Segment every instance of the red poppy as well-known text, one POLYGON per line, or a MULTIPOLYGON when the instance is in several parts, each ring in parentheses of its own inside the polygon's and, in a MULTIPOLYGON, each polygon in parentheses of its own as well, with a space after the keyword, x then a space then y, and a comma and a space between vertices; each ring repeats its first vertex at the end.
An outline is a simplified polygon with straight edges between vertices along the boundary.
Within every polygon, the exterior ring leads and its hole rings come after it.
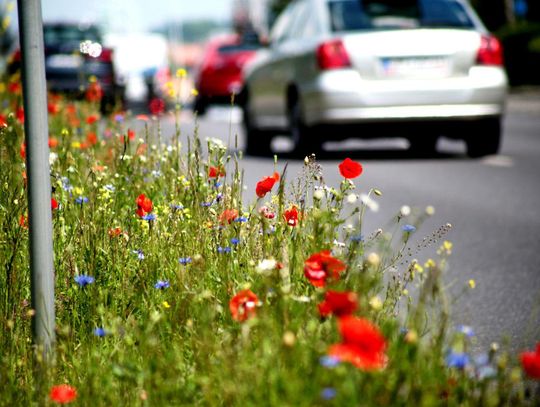
POLYGON ((50 137, 48 140, 48 144, 49 148, 56 148, 58 145, 59 144, 58 139, 54 138, 55 137, 50 137))
POLYGON ((321 317, 326 317, 333 314, 339 317, 350 315, 356 310, 358 306, 356 293, 352 292, 339 292, 330 290, 325 293, 325 300, 318 305, 319 312, 321 317))
POLYGON ((221 177, 225 176, 225 171, 223 167, 221 166, 216 166, 218 167, 212 166, 210 166, 208 170, 208 177, 211 178, 221 177))
POLYGON ((96 115, 91 115, 87 117, 86 122, 86 123, 90 125, 98 121, 98 116, 96 115))
POLYGON ((351 179, 358 177, 362 173, 363 169, 361 164, 348 158, 347 158, 339 164, 339 172, 344 178, 351 179))
POLYGON ((298 221, 299 213, 296 206, 293 205, 290 209, 284 211, 283 215, 288 225, 293 227, 297 226, 298 221))
POLYGON ((8 92, 14 94, 20 94, 21 92, 21 86, 20 82, 12 82, 8 84, 8 92))
POLYGON ((162 114, 165 110, 165 104, 163 100, 159 98, 155 98, 150 101, 149 106, 150 113, 153 115, 158 115, 162 114))
POLYGON ((128 129, 127 134, 129 140, 131 141, 135 139, 135 131, 134 131, 130 129, 128 129))
POLYGON ((1 114, 0 115, 0 127, 7 127, 7 120, 5 116, 1 114))
POLYGON ((24 143, 22 143, 20 149, 20 155, 23 160, 26 158, 26 144, 24 143))
POLYGON ((351 316, 345 316, 340 318, 338 323, 340 332, 342 337, 342 342, 331 346, 329 349, 329 355, 335 357, 341 361, 349 362, 360 369, 368 371, 375 370, 379 370, 385 367, 387 360, 385 352, 387 345, 384 337, 378 328, 368 320, 351 316))
POLYGON ((19 218, 19 225, 24 228, 27 229, 28 227, 28 221, 27 216, 21 214, 19 218))
POLYGON ((263 216, 268 219, 273 219, 275 216, 275 212, 274 212, 269 208, 267 206, 263 206, 259 209, 259 213, 263 216))
POLYGON ((69 403, 73 401, 77 398, 77 392, 75 388, 67 384, 62 384, 60 385, 56 385, 51 388, 50 395, 51 400, 57 403, 64 404, 69 403))
POLYGON ((85 96, 87 101, 92 102, 100 102, 103 96, 103 92, 102 88, 98 82, 94 82, 90 83, 86 91, 86 92, 85 96))
POLYGON ((338 279, 341 273, 346 269, 346 265, 341 261, 331 255, 329 250, 324 250, 311 256, 304 262, 304 274, 311 284, 317 287, 323 287, 328 279, 338 279))
POLYGON ((272 176, 267 176, 265 177, 260 181, 256 184, 256 195, 260 198, 264 197, 268 192, 270 192, 276 182, 279 181, 279 175, 276 171, 272 176))
POLYGON ((25 115, 23 107, 18 107, 16 111, 16 117, 18 121, 22 124, 24 124, 25 119, 25 115))
POLYGON ((95 132, 89 132, 86 137, 86 140, 88 144, 93 146, 94 145, 96 144, 98 140, 95 132))
POLYGON ((150 118, 146 115, 144 114, 140 114, 135 117, 138 120, 144 121, 148 121, 149 119, 150 118))
POLYGON ((222 213, 219 218, 221 224, 227 223, 229 224, 237 218, 238 218, 238 211, 235 209, 225 209, 222 213))
POLYGON ((55 198, 51 198, 51 206, 52 210, 54 210, 58 209, 59 205, 57 200, 55 198))
POLYGON ((142 217, 148 213, 152 212, 153 208, 153 204, 150 198, 146 197, 144 194, 140 194, 137 199, 136 201, 137 205, 137 210, 136 212, 139 217, 142 217))
POLYGON ((108 230, 108 234, 111 238, 120 236, 122 233, 122 231, 120 227, 115 227, 117 228, 112 228, 108 230))
POLYGON ((53 102, 49 102, 51 103, 48 103, 48 113, 52 115, 57 115, 55 114, 59 113, 60 109, 58 104, 53 102))
POLYGON ((531 378, 538 380, 540 380, 540 343, 538 343, 536 347, 536 351, 534 353, 533 351, 523 352, 520 354, 520 358, 522 366, 526 374, 531 378))
POLYGON ((251 290, 247 289, 239 292, 231 299, 229 303, 229 307, 232 317, 235 321, 242 322, 256 315, 256 308, 258 300, 257 296, 251 290))

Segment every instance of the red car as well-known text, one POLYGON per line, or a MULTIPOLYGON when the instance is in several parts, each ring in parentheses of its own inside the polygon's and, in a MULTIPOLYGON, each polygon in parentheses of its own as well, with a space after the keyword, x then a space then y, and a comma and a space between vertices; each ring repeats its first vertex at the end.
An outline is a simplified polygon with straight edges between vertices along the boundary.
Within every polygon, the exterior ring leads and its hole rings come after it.
POLYGON ((243 84, 242 69, 245 64, 254 57, 261 45, 256 35, 242 35, 232 34, 215 38, 207 44, 195 81, 195 85, 198 92, 193 108, 199 115, 203 115, 210 104, 231 104, 231 95, 239 93, 243 84))

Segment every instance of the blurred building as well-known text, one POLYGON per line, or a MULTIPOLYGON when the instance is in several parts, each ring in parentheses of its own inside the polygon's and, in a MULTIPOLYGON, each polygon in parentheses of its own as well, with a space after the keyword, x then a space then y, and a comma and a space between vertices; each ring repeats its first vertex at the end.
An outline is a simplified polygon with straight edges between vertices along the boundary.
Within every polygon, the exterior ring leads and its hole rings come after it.
POLYGON ((254 29, 260 36, 264 38, 268 36, 270 28, 270 10, 271 0, 234 0, 233 5, 233 24, 236 30, 244 30, 248 28, 254 29))

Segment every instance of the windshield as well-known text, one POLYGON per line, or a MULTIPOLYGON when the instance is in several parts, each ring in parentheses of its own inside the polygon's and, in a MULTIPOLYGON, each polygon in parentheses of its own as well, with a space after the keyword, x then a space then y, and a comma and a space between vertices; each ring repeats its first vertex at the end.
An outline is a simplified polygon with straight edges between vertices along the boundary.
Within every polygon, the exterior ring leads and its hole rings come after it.
POLYGON ((92 26, 88 27, 81 27, 74 25, 44 25, 44 40, 45 44, 56 44, 77 42, 78 43, 86 40, 90 40, 96 42, 100 42, 100 37, 98 29, 92 26))
POLYGON ((418 28, 428 27, 473 28, 473 22, 460 2, 449 0, 428 0, 406 1, 376 0, 335 0, 329 2, 332 31, 387 29, 418 28))

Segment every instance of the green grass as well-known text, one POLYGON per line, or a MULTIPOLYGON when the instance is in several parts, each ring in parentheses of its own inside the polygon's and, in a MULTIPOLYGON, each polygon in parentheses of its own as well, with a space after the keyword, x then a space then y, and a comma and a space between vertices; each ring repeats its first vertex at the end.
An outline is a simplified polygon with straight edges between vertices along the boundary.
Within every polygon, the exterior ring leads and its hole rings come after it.
MULTIPOLYGON (((53 385, 67 383, 78 390, 74 405, 103 406, 230 406, 380 406, 459 406, 536 405, 534 383, 523 376, 517 355, 486 349, 490 374, 483 379, 472 355, 465 368, 448 367, 447 355, 452 351, 469 353, 470 339, 449 324, 449 310, 442 279, 452 247, 443 241, 450 225, 433 232, 432 259, 415 257, 422 223, 429 214, 422 210, 398 211, 384 231, 362 231, 362 221, 369 211, 366 199, 355 201, 354 181, 344 180, 340 185, 324 185, 323 170, 314 157, 307 159, 302 174, 294 180, 278 160, 275 165, 281 179, 263 199, 255 196, 255 185, 244 185, 241 158, 210 140, 205 149, 197 134, 172 134, 168 144, 162 144, 156 117, 131 141, 127 136, 129 115, 119 122, 112 116, 88 125, 86 118, 99 114, 94 104, 56 100, 60 112, 50 118, 50 133, 58 142, 51 168, 52 195, 60 205, 53 212, 56 306, 56 348, 53 362, 42 371, 32 343, 27 227, 20 221, 27 209, 23 159, 20 154, 24 128, 11 113, 20 105, 20 94, 2 92, 9 105, 3 113, 7 123, 0 135, 0 292, 1 406, 53 405, 48 393, 53 385), (355 316, 370 320, 385 336, 387 363, 381 370, 365 371, 343 361, 332 367, 323 366, 329 347, 342 341, 334 315, 322 321, 317 308, 328 289, 355 292, 359 300, 355 316), (328 249, 348 267, 339 279, 328 281, 326 287, 315 288, 304 275, 304 262, 313 254, 328 249), (228 305, 235 294, 248 288, 257 295, 256 315, 241 323, 232 318, 228 305), (140 193, 152 199, 155 221, 142 220, 136 213, 140 193), (298 226, 288 226, 282 215, 295 204, 300 212, 298 226), (236 209, 245 222, 219 220, 224 209, 236 209), (257 268, 263 259, 275 259, 282 267, 263 272, 257 268), (209 166, 225 167, 226 175, 218 180, 208 178, 209 166), (81 288, 74 279, 81 274, 95 277, 93 283, 81 288), (264 217, 258 211, 264 205, 276 214, 272 220, 264 217), (96 132, 99 143, 85 146, 88 132, 96 132), (155 289, 157 280, 168 281, 169 288, 155 289), (403 232, 405 224, 415 225, 417 232, 403 232), (95 336, 95 328, 104 328, 106 336, 95 336), (182 265, 178 259, 190 257, 190 261, 182 265), (76 198, 88 198, 79 204, 76 198)), ((369 199, 384 199, 377 190, 370 190, 369 199)))

